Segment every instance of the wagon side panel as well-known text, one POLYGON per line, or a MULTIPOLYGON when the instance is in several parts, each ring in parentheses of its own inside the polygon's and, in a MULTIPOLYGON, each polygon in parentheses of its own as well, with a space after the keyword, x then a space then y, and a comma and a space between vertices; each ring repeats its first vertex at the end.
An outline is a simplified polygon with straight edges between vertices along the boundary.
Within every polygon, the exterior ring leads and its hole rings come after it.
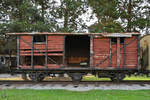
POLYGON ((117 45, 115 44, 111 44, 112 46, 112 50, 111 63, 111 67, 113 67, 113 68, 117 67, 117 45))
POLYGON ((137 57, 138 53, 138 48, 137 44, 138 46, 138 41, 137 36, 132 36, 134 37, 128 38, 125 39, 126 49, 125 56, 126 54, 125 65, 127 69, 133 68, 131 69, 136 69, 138 65, 137 61, 138 63, 138 55, 137 57))
POLYGON ((48 36, 48 52, 60 52, 58 51, 62 52, 64 47, 64 36, 48 36))
POLYGON ((94 46, 93 49, 94 53, 93 60, 93 65, 98 68, 106 68, 109 66, 109 62, 108 55, 109 57, 109 52, 110 48, 109 50, 110 45, 109 41, 111 40, 108 38, 94 38, 94 42, 93 40, 94 44, 93 42, 94 46))
POLYGON ((31 49, 32 48, 31 44, 32 46, 32 36, 20 36, 19 43, 20 41, 19 45, 20 43, 20 49, 31 49))
POLYGON ((20 36, 19 42, 20 58, 19 57, 20 63, 19 67, 25 69, 37 69, 54 68, 60 68, 61 64, 62 66, 63 60, 64 43, 64 37, 62 36, 46 36, 46 41, 44 42, 37 42, 37 43, 33 41, 33 37, 31 36, 20 36))
POLYGON ((48 36, 47 41, 47 47, 48 45, 47 50, 48 54, 47 52, 48 56, 48 66, 47 64, 48 68, 60 68, 61 66, 62 64, 63 66, 64 51, 64 36, 48 36))

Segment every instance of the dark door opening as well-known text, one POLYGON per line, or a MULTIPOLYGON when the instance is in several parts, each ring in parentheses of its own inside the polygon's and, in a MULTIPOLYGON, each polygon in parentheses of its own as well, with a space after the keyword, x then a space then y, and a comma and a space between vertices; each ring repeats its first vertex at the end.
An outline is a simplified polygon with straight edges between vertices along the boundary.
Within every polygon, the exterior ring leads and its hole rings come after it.
POLYGON ((65 59, 66 57, 65 61, 68 67, 88 67, 90 62, 90 38, 89 36, 79 35, 77 36, 66 36, 65 43, 65 59))

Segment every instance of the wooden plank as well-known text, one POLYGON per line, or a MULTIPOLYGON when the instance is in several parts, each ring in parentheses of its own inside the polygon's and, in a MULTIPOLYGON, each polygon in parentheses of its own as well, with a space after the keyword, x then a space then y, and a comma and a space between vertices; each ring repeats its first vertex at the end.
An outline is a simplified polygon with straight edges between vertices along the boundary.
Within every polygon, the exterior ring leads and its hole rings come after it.
POLYGON ((120 50, 120 38, 117 38, 117 67, 120 68, 120 57, 121 59, 120 50))
POLYGON ((66 55, 65 57, 66 53, 65 46, 66 46, 65 42, 66 40, 66 36, 64 36, 64 39, 63 43, 64 41, 63 50, 63 61, 62 62, 63 66, 66 66, 66 55))
POLYGON ((34 59, 34 46, 33 39, 33 35, 32 37, 32 46, 31 59, 31 66, 33 70, 34 68, 34 63, 33 65, 34 59))
POLYGON ((45 55, 45 65, 47 69, 48 67, 48 36, 46 34, 46 42, 45 46, 46 50, 45 55))
POLYGON ((64 49, 64 37, 62 36, 48 36, 48 51, 63 51, 64 49))
POLYGON ((109 66, 109 56, 110 52, 109 48, 110 46, 109 41, 110 43, 109 39, 110 40, 109 38, 94 38, 94 39, 93 43, 94 41, 93 46, 94 44, 93 49, 94 53, 93 60, 94 60, 93 63, 95 64, 92 64, 96 67, 105 68, 109 66))
POLYGON ((17 36, 17 67, 19 67, 20 63, 20 36, 17 36))
POLYGON ((32 36, 20 36, 20 49, 32 49, 31 45, 32 41, 32 36))
POLYGON ((109 41, 111 41, 109 43, 110 47, 109 54, 109 66, 112 67, 112 62, 111 64, 112 60, 111 62, 112 58, 112 48, 111 37, 109 41))
POLYGON ((94 66, 93 65, 94 56, 93 58, 94 54, 94 49, 93 51, 94 44, 92 43, 94 43, 93 39, 94 41, 93 36, 91 36, 90 39, 90 67, 94 66))

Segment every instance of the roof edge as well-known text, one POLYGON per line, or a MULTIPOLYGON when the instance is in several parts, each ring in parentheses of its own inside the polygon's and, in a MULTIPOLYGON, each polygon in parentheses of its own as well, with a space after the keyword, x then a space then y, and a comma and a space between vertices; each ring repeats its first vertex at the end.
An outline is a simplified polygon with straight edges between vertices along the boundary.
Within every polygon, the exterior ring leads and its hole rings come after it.
POLYGON ((107 37, 131 37, 133 35, 139 35, 141 34, 136 32, 124 33, 56 33, 42 32, 32 32, 28 33, 24 32, 26 33, 6 33, 6 35, 95 35, 107 37))

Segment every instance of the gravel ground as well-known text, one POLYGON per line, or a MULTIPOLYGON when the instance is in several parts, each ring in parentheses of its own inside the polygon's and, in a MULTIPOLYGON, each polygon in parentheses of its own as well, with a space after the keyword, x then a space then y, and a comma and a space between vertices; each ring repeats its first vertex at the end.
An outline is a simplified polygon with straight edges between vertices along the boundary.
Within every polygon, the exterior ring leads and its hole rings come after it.
POLYGON ((0 74, 0 78, 14 78, 22 76, 19 74, 9 75, 11 74, 0 74))
POLYGON ((91 85, 87 85, 79 84, 77 87, 70 84, 69 84, 65 86, 63 86, 59 84, 43 84, 45 85, 41 84, 22 84, 24 85, 20 84, 14 84, 16 85, 12 84, 14 85, 8 84, 0 84, 0 89, 30 89, 41 90, 46 89, 44 90, 51 89, 62 89, 76 91, 81 91, 96 90, 143 90, 150 89, 150 85, 148 84, 144 84, 144 86, 142 85, 127 85, 123 84, 117 85, 119 84, 115 85, 116 84, 108 85, 101 85, 97 86, 93 85, 89 84, 91 85))

